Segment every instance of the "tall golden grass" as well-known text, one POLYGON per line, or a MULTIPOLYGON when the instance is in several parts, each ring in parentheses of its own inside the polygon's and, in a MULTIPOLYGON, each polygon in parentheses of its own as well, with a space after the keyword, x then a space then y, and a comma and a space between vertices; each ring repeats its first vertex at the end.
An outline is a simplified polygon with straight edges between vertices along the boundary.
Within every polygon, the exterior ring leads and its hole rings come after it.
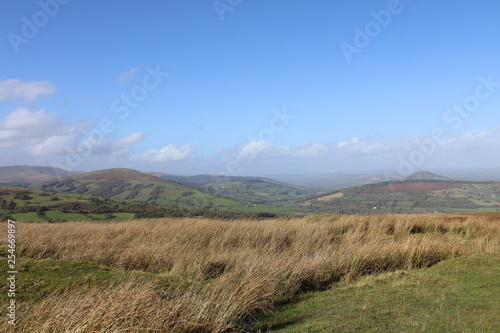
MULTIPOLYGON (((95 262, 104 265, 153 273, 172 282, 167 285, 135 278, 106 288, 98 287, 63 292, 55 292, 41 301, 27 302, 18 312, 20 321, 16 328, 24 332, 233 332, 244 331, 245 324, 260 314, 271 311, 276 304, 290 301, 302 291, 326 288, 337 282, 348 282, 362 275, 426 267, 450 258, 500 250, 500 224, 487 217, 472 216, 455 218, 449 215, 408 215, 336 216, 332 215, 292 219, 223 221, 203 219, 161 219, 97 224, 88 222, 56 224, 19 223, 18 228, 18 254, 24 258, 41 259, 45 258, 95 262)), ((7 324, 1 324, 0 329, 7 331, 7 324)), ((3 238, 0 246, 6 246, 3 238)))

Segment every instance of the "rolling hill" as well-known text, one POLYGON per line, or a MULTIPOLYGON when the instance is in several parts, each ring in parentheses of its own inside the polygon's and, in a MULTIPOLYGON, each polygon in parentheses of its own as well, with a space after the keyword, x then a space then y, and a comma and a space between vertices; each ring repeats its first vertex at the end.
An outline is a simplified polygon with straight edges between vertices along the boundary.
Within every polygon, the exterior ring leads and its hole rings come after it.
POLYGON ((74 172, 52 167, 42 166, 32 166, 18 165, 16 166, 6 166, 0 167, 0 183, 17 184, 29 184, 42 182, 57 178, 62 176, 69 175, 74 175, 80 172, 74 172))
POLYGON ((416 180, 423 180, 427 181, 434 180, 442 180, 447 181, 452 180, 451 178, 436 174, 431 172, 425 171, 421 171, 413 174, 404 179, 409 181, 416 180))
POLYGON ((384 182, 375 184, 348 188, 308 198, 300 203, 328 211, 334 211, 340 213, 414 213, 437 212, 467 212, 496 211, 500 210, 500 182, 472 182, 443 179, 439 176, 428 173, 419 173, 401 181, 384 182), (424 179, 429 176, 433 179, 424 179))
POLYGON ((205 192, 215 195, 221 195, 238 200, 254 203, 264 203, 293 202, 302 198, 306 197, 309 193, 304 190, 297 187, 268 178, 262 177, 239 177, 233 176, 223 177, 219 177, 211 175, 205 175, 183 176, 167 174, 151 173, 157 175, 166 180, 174 181, 182 184, 199 187, 205 192))
POLYGON ((303 211, 303 208, 286 205, 277 206, 267 204, 251 203, 227 196, 223 193, 209 192, 192 185, 181 184, 172 180, 168 180, 152 175, 129 169, 116 168, 112 169, 100 170, 82 174, 65 176, 59 179, 45 182, 40 184, 39 188, 46 191, 68 193, 109 198, 113 200, 120 200, 153 204, 165 208, 201 209, 251 213, 273 213, 292 214, 303 211))
MULTIPOLYGON (((63 177, 58 180, 46 182, 40 185, 43 190, 94 196, 107 197, 116 200, 127 200, 141 202, 158 204, 164 207, 199 208, 209 208, 214 205, 218 205, 215 197, 202 192, 194 188, 131 169, 116 168, 95 171, 76 175, 72 175, 63 177)), ((237 201, 232 204, 240 204, 237 201)))

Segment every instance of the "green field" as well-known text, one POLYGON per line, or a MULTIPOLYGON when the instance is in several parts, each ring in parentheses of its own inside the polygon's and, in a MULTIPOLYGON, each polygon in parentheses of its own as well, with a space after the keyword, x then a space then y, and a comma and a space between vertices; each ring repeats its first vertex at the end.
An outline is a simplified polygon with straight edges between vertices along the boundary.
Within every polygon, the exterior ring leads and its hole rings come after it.
POLYGON ((179 197, 174 201, 164 198, 157 198, 154 203, 143 203, 130 200, 123 200, 122 194, 112 199, 81 194, 67 193, 57 193, 25 188, 14 188, 2 187, 0 191, 0 216, 20 221, 33 222, 99 221, 124 220, 139 218, 192 215, 233 218, 237 217, 228 214, 260 214, 268 218, 269 214, 290 215, 307 213, 305 209, 284 204, 278 205, 245 203, 222 197, 217 197, 197 191, 181 193, 179 197))
POLYGON ((473 212, 496 211, 500 210, 500 188, 499 183, 487 182, 482 183, 450 181, 420 181, 386 182, 382 183, 344 189, 336 192, 314 196, 302 201, 302 205, 317 207, 324 211, 343 213, 428 213, 454 213, 473 212), (331 196, 335 193, 343 194, 336 197, 331 196))
POLYGON ((437 332, 500 332, 500 323, 498 316, 500 309, 500 256, 497 252, 471 257, 458 258, 442 262, 430 268, 409 272, 397 272, 361 278, 354 283, 322 292, 303 294, 296 303, 283 306, 257 326, 264 332, 287 332, 291 333, 314 332, 437 332))
POLYGON ((255 180, 251 181, 232 181, 216 182, 204 185, 203 184, 203 189, 210 193, 219 194, 239 200, 255 203, 273 203, 292 202, 304 198, 307 194, 298 188, 288 185, 276 182, 255 180))

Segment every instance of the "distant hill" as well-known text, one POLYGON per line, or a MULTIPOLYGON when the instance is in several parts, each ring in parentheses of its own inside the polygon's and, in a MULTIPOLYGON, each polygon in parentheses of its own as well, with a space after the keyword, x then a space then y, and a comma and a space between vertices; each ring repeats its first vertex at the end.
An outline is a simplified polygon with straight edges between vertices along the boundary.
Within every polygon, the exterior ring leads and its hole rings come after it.
POLYGON ((114 168, 108 169, 94 171, 73 176, 71 178, 78 180, 99 180, 103 179, 114 180, 133 181, 156 182, 173 184, 173 182, 157 177, 153 175, 146 174, 136 170, 124 168, 114 168))
POLYGON ((163 206, 176 206, 186 208, 201 208, 209 205, 213 197, 199 191, 199 190, 132 169, 116 168, 95 171, 76 175, 65 176, 55 181, 48 181, 40 185, 42 189, 50 191, 105 197, 121 200, 127 200, 151 203, 157 203, 163 206))
POLYGON ((378 171, 359 173, 334 173, 294 175, 273 175, 272 178, 312 192, 323 193, 350 187, 379 183, 383 181, 397 181, 403 179, 397 175, 397 172, 389 171, 378 171))
MULTIPOLYGON (((229 196, 222 192, 211 191, 202 187, 186 184, 182 184, 174 180, 163 179, 154 175, 140 172, 136 170, 116 168, 96 171, 74 175, 65 176, 58 179, 45 182, 39 185, 40 189, 47 191, 59 193, 69 193, 90 196, 104 197, 116 200, 132 201, 153 204, 166 208, 173 207, 177 208, 218 210, 255 213, 268 212, 287 214, 291 214, 302 211, 304 209, 283 204, 278 207, 266 204, 250 203, 246 200, 239 200, 237 196, 229 196)), ((287 197, 283 192, 282 197, 287 197)))
POLYGON ((272 179, 264 177, 255 177, 233 176, 222 176, 205 174, 199 175, 181 175, 167 174, 155 172, 152 172, 147 174, 149 174, 157 176, 162 178, 168 180, 190 185, 199 186, 220 182, 234 181, 247 182, 257 182, 282 183, 272 179))
POLYGON ((0 167, 0 183, 19 184, 27 184, 38 183, 46 181, 57 178, 61 176, 78 174, 80 172, 74 172, 52 167, 42 166, 34 166, 19 165, 15 166, 8 166, 0 167))
POLYGON ((435 174, 431 172, 425 171, 421 171, 413 174, 407 177, 405 180, 409 181, 416 180, 426 180, 424 181, 435 180, 437 181, 442 180, 447 181, 452 179, 447 177, 435 174))
POLYGON ((150 173, 159 176, 164 179, 177 182, 182 184, 199 187, 205 192, 216 195, 221 195, 239 200, 255 203, 263 203, 292 202, 305 197, 309 194, 298 187, 271 179, 264 177, 248 177, 226 176, 222 177, 213 175, 202 175, 184 176, 168 174, 150 173))
POLYGON ((417 179, 412 179, 401 181, 388 182, 348 188, 311 197, 301 201, 302 205, 307 205, 325 210, 341 213, 411 213, 446 212, 467 212, 500 211, 500 182, 475 182, 444 180, 440 180, 438 175, 418 173, 414 178, 431 177, 432 179, 421 180, 417 179))

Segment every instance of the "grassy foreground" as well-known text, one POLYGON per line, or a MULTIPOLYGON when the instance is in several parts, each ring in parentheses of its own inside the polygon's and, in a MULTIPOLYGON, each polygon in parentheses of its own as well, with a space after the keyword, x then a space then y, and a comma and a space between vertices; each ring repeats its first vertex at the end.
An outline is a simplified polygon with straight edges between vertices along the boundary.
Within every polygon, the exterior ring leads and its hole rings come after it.
MULTIPOLYGON (((251 324, 280 305, 296 300, 303 292, 325 289, 333 285, 348 284, 363 276, 428 267, 447 259, 489 252, 500 252, 500 224, 496 217, 436 215, 379 215, 375 216, 319 216, 296 219, 279 219, 263 221, 247 220, 226 221, 202 219, 174 219, 140 220, 102 224, 86 222, 56 224, 19 222, 16 236, 18 256, 24 259, 19 264, 18 317, 17 332, 233 332, 253 330, 251 324)), ((0 254, 5 255, 7 236, 0 239, 0 254)), ((0 324, 0 331, 14 332, 4 319, 0 324)), ((6 305, 6 287, 2 284, 0 299, 6 305)))
POLYGON ((257 325, 263 332, 286 332, 290 333, 315 332, 480 332, 500 332, 500 323, 498 316, 500 309, 500 253, 491 253, 476 256, 457 258, 442 262, 430 268, 408 273, 401 271, 362 278, 351 284, 322 292, 303 294, 297 303, 284 306, 257 325))

